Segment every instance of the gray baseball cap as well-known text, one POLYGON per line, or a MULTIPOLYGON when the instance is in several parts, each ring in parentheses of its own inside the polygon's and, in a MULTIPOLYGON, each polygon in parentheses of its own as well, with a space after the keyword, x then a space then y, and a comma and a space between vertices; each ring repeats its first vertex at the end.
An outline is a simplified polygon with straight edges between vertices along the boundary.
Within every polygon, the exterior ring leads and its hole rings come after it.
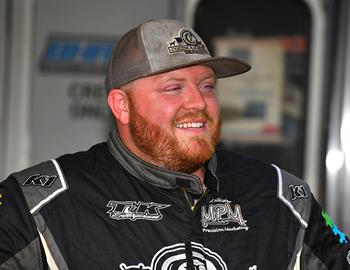
POLYGON ((212 68, 218 78, 228 77, 243 73, 250 69, 250 65, 242 61, 229 57, 212 57, 202 39, 191 28, 187 27, 181 22, 173 20, 161 20, 155 21, 151 20, 144 23, 133 29, 124 35, 113 50, 107 68, 105 84, 105 89, 108 94, 111 89, 119 88, 123 85, 137 79, 181 68, 196 65, 203 65, 212 68))

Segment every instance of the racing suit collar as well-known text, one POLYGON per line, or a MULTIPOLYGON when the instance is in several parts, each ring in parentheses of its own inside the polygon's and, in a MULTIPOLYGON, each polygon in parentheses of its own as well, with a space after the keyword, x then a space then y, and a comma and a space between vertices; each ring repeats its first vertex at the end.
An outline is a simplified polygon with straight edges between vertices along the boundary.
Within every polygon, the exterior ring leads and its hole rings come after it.
MULTIPOLYGON (((126 148, 122 142, 116 129, 110 133, 107 143, 108 148, 111 153, 121 164, 127 171, 140 180, 145 181, 153 185, 169 189, 182 188, 186 188, 188 192, 195 194, 202 194, 203 190, 200 180, 197 176, 190 174, 168 170, 151 164, 144 161, 135 155, 126 148)), ((206 165, 206 170, 204 179, 204 183, 206 187, 215 191, 218 191, 218 179, 215 173, 216 172, 217 162, 215 153, 206 165)))

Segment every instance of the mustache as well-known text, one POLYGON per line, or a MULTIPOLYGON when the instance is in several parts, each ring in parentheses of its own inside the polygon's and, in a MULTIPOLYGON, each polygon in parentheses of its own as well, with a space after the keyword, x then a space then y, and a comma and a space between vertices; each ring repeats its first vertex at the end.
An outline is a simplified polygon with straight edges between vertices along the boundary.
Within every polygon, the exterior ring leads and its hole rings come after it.
POLYGON ((213 121, 213 118, 208 115, 207 112, 203 111, 194 111, 192 112, 186 112, 180 115, 175 118, 174 123, 175 124, 186 121, 194 119, 203 119, 207 121, 213 121))

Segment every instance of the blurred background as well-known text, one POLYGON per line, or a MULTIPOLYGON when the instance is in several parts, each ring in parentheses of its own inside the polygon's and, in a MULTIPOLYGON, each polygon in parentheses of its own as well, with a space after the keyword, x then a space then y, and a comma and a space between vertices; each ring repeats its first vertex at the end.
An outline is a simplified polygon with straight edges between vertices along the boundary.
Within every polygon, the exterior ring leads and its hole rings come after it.
POLYGON ((344 0, 146 0, 0 0, 0 179, 6 178, 10 173, 59 155, 86 149, 98 142, 105 141, 114 124, 106 102, 104 87, 104 71, 112 48, 124 32, 149 19, 178 19, 193 27, 204 39, 213 55, 230 56, 245 60, 254 68, 245 75, 221 80, 218 85, 218 95, 222 110, 223 128, 220 147, 269 161, 302 178, 309 183, 316 197, 338 226, 349 235, 350 231, 350 111, 350 76, 346 76, 350 68, 350 1, 344 0))

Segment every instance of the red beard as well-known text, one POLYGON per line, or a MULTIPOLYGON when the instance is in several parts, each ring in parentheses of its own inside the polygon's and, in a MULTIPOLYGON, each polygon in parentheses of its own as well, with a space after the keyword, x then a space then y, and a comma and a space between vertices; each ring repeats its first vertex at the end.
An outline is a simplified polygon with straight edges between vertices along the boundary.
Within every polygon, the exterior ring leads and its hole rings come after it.
POLYGON ((177 118, 171 124, 173 132, 170 131, 148 121, 136 111, 131 95, 129 98, 129 126, 132 139, 138 149, 150 158, 151 163, 160 167, 175 171, 187 173, 193 173, 202 167, 213 155, 220 136, 220 119, 215 120, 210 117, 204 112, 189 112, 177 118), (193 151, 186 143, 179 141, 175 135, 176 124, 181 122, 181 119, 199 119, 207 119, 207 127, 210 131, 208 136, 194 136, 190 138, 190 142, 194 141, 197 145, 193 151))

